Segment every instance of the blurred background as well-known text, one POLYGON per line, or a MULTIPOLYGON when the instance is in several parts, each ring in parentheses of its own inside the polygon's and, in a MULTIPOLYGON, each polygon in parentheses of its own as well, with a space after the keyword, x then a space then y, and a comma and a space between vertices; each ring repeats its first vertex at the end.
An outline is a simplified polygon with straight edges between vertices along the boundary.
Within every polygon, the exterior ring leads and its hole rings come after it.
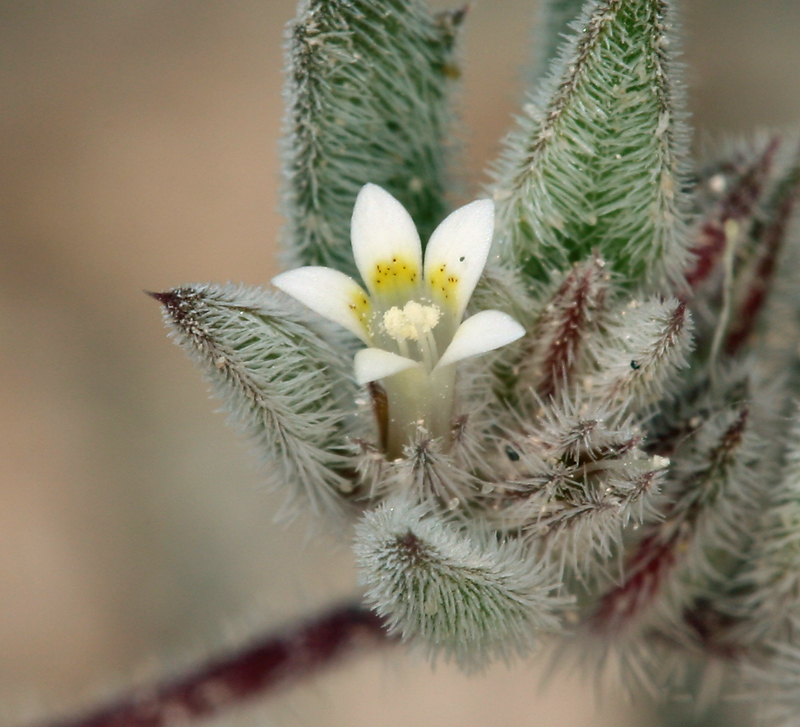
MULTIPOLYGON (((229 430, 196 370, 165 337, 157 304, 141 293, 197 281, 236 281, 263 286, 276 271, 275 242, 281 222, 278 211, 283 26, 294 14, 294 0, 0 0, 0 722, 17 727, 34 717, 87 705, 133 680, 143 680, 355 593, 354 573, 347 544, 309 536, 308 523, 273 524, 282 497, 266 492, 248 447, 229 430)), ((598 702, 590 683, 568 674, 538 689, 542 666, 534 661, 468 679, 446 665, 435 668, 401 649, 358 659, 239 718, 265 725, 427 725, 467 727, 490 724, 575 727, 644 724, 636 706, 623 705, 612 690, 598 702)), ((700 140, 722 133, 796 124, 800 118, 800 3, 794 0, 684 0, 690 106, 700 140)), ((481 168, 496 152, 520 96, 536 1, 485 0, 474 3, 467 24, 462 101, 470 192, 486 181, 481 168)))

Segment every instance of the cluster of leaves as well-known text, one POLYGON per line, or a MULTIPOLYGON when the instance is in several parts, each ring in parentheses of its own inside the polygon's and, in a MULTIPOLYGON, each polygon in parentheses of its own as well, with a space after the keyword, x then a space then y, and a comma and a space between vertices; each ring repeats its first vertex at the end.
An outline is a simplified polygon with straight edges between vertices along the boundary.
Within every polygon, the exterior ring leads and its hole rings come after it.
MULTIPOLYGON (((198 284, 158 294, 170 327, 268 461, 276 483, 321 515, 355 523, 355 550, 368 600, 403 638, 471 667, 527 650, 547 633, 574 639, 599 659, 617 659, 633 684, 676 684, 694 668, 723 663, 732 683, 746 682, 777 724, 789 724, 800 705, 800 422, 791 402, 800 382, 800 320, 791 222, 800 189, 800 156, 795 139, 778 132, 721 146, 696 165, 690 160, 672 0, 590 0, 585 4, 554 1, 538 81, 493 168, 497 224, 494 252, 470 306, 505 310, 523 324, 528 334, 516 343, 461 367, 452 442, 441 442, 421 428, 400 460, 384 456, 375 417, 386 404, 377 385, 359 391, 352 378, 353 340, 275 291, 198 284)), ((355 274, 347 231, 355 195, 367 181, 382 185, 405 204, 425 237, 448 211, 452 157, 450 97, 459 73, 455 46, 464 11, 432 14, 420 0, 305 0, 288 31, 285 160, 285 257, 292 264, 322 264, 355 274)))

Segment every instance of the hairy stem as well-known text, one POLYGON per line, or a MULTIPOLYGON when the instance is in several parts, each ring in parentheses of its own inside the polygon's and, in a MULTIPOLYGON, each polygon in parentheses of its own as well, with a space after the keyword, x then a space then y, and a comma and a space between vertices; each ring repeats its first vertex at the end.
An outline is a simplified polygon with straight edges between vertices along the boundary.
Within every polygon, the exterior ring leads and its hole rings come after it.
POLYGON ((347 604, 276 634, 269 634, 231 654, 213 659, 185 674, 159 684, 142 686, 111 703, 83 715, 50 721, 45 727, 160 727, 212 716, 250 700, 269 694, 279 688, 299 681, 325 669, 359 647, 373 646, 394 641, 388 636, 383 618, 358 604, 347 604))

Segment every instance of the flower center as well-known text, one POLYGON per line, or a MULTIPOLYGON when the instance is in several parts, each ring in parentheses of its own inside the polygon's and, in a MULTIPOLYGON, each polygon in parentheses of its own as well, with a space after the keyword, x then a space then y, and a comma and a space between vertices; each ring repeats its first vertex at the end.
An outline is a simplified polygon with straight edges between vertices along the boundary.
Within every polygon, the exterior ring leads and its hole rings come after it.
POLYGON ((415 301, 410 301, 401 309, 395 305, 384 313, 383 320, 383 328, 392 338, 417 341, 423 336, 429 334, 438 323, 441 315, 440 307, 433 305, 422 305, 415 301))
POLYGON ((397 343, 400 354, 409 358, 409 350, 408 341, 416 342, 420 359, 425 365, 428 371, 432 369, 439 357, 436 342, 432 332, 439 322, 441 317, 441 309, 435 305, 424 305, 412 300, 407 302, 402 309, 397 306, 393 306, 384 313, 382 320, 382 328, 397 343))

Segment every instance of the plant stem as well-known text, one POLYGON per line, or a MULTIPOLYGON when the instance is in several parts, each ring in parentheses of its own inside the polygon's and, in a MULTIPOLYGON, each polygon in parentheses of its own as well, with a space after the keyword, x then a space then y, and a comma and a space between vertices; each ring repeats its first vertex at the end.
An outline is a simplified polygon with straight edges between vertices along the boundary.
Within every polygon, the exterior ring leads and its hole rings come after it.
POLYGON ((227 709, 308 677, 330 666, 348 653, 361 647, 374 646, 395 641, 387 633, 384 621, 370 610, 351 602, 277 634, 272 633, 232 654, 215 658, 188 673, 158 684, 141 687, 111 703, 80 716, 54 720, 44 723, 41 727, 163 727, 215 715, 227 709))

